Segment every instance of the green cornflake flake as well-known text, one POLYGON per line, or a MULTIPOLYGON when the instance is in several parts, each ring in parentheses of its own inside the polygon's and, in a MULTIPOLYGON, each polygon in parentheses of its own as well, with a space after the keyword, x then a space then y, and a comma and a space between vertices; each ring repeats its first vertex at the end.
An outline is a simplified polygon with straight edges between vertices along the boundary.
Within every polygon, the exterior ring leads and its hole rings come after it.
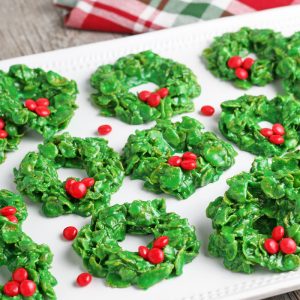
POLYGON ((137 130, 134 134, 130 135, 126 144, 123 150, 122 158, 125 169, 126 175, 130 175, 134 179, 140 179, 145 181, 144 187, 149 190, 156 193, 164 193, 172 195, 179 199, 185 199, 194 193, 197 188, 201 187, 217 180, 223 172, 233 165, 236 153, 230 144, 221 140, 213 132, 203 132, 203 125, 198 121, 189 117, 183 117, 181 122, 172 123, 170 120, 159 120, 156 126, 150 129, 141 131, 137 130), (170 157, 177 153, 183 153, 187 151, 193 151, 197 156, 197 168, 190 171, 185 171, 178 167, 170 166, 167 162, 170 157))
MULTIPOLYGON (((36 283, 37 289, 34 295, 30 297, 33 300, 45 300, 43 299, 55 300, 56 296, 53 288, 58 283, 50 272, 53 256, 48 246, 36 244, 31 238, 24 233, 21 227, 22 223, 27 217, 27 210, 24 201, 22 197, 7 190, 0 190, 0 209, 6 206, 12 206, 17 209, 16 216, 18 220, 17 224, 8 221, 6 217, 0 215, 0 267, 6 266, 10 272, 14 272, 18 268, 25 268, 29 275, 29 279, 33 280, 36 283)), ((1 300, 10 300, 12 298, 7 296, 3 292, 3 286, 0 284, 0 296, 1 300)), ((15 300, 24 300, 29 298, 19 295, 14 297, 13 298, 15 300)))
POLYGON ((229 188, 223 197, 219 197, 208 205, 206 212, 207 216, 212 220, 213 232, 209 239, 208 251, 211 256, 224 258, 224 267, 232 271, 237 272, 251 273, 255 271, 255 266, 260 266, 276 272, 282 272, 296 270, 300 264, 299 246, 300 240, 300 220, 299 215, 300 193, 299 179, 300 169, 300 150, 286 154, 280 157, 276 156, 271 160, 259 156, 253 163, 250 172, 244 172, 233 177, 227 181, 229 188), (298 247, 296 253, 287 255, 280 252, 273 255, 268 254, 264 247, 265 239, 270 238, 274 226, 284 226, 287 236, 294 239, 298 247))
POLYGON ((176 62, 170 59, 163 58, 149 50, 136 54, 132 54, 118 59, 114 65, 111 64, 100 66, 92 76, 90 81, 92 87, 96 89, 97 93, 93 94, 92 98, 96 105, 100 107, 102 116, 115 116, 124 122, 131 124, 140 124, 159 119, 167 119, 175 115, 193 111, 194 107, 192 99, 200 95, 200 87, 195 76, 191 70, 184 65, 176 62), (161 88, 165 87, 169 89, 169 95, 161 100, 160 105, 156 107, 152 107, 138 99, 137 95, 128 91, 132 88, 150 82, 156 84, 161 88))
POLYGON ((71 137, 67 132, 61 135, 55 136, 38 146, 40 152, 29 152, 22 161, 18 169, 14 170, 16 184, 18 190, 32 201, 42 203, 42 211, 48 217, 56 217, 61 215, 74 213, 83 216, 89 216, 95 210, 109 205, 111 194, 117 191, 122 183, 124 176, 124 172, 119 155, 111 148, 107 144, 107 140, 100 138, 84 138, 71 137), (58 177, 57 168, 74 168, 85 169, 89 177, 95 178, 95 184, 89 188, 85 197, 79 200, 71 197, 65 190, 65 182, 61 182, 58 177))
POLYGON ((230 100, 226 101, 221 104, 222 111, 219 123, 219 128, 222 134, 229 140, 233 142, 242 150, 247 151, 256 155, 269 156, 280 155, 290 150, 294 150, 299 144, 300 140, 299 129, 299 125, 300 103, 294 99, 292 95, 278 96, 269 101, 265 96, 258 96, 244 95, 235 100, 230 100), (280 145, 273 144, 259 132, 261 128, 259 123, 263 121, 267 121, 273 124, 279 123, 285 128, 284 143, 280 145))
MULTIPOLYGON (((91 274, 97 277, 105 278, 108 286, 121 288, 134 285, 142 289, 146 289, 163 280, 182 274, 183 265, 192 261, 199 254, 200 243, 197 238, 194 227, 189 224, 187 219, 182 218, 175 213, 166 213, 165 199, 155 199, 151 201, 146 201, 136 200, 131 203, 127 203, 120 205, 115 205, 101 210, 93 214, 91 224, 84 226, 79 232, 73 244, 73 247, 77 254, 82 257, 84 265, 91 274), (152 234, 155 239, 161 236, 169 236, 169 244, 164 248, 165 258, 161 264, 154 265, 140 257, 137 252, 126 251, 120 247, 119 243, 125 239, 126 234, 147 235, 152 234)), ((148 245, 151 249, 153 240, 148 245)))

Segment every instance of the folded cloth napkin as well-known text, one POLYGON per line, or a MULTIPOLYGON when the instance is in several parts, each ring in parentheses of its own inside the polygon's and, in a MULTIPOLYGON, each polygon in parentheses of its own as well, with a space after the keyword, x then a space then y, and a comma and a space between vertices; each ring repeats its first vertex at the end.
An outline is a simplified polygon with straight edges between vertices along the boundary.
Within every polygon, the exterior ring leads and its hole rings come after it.
POLYGON ((65 25, 69 27, 90 30, 95 30, 112 32, 133 33, 139 33, 171 27, 190 23, 198 21, 252 12, 272 8, 289 5, 300 4, 300 0, 54 0, 55 5, 68 10, 65 19, 65 25))

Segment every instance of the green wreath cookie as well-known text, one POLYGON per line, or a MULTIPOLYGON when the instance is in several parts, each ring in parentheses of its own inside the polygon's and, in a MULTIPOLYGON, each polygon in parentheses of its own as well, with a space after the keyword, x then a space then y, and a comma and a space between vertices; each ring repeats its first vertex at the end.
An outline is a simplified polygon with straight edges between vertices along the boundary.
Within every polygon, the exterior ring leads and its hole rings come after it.
POLYGON ((132 54, 121 58, 114 64, 100 66, 91 78, 91 86, 96 89, 97 93, 91 96, 96 105, 101 108, 101 114, 105 116, 115 116, 124 122, 131 124, 140 124, 159 119, 167 119, 174 115, 194 111, 194 106, 192 99, 200 95, 200 87, 195 76, 190 69, 185 66, 170 59, 163 58, 149 50, 136 54, 132 54), (128 91, 132 88, 149 82, 155 83, 161 88, 168 88, 168 95, 163 98, 158 106, 152 107, 139 99, 137 95, 128 91))
POLYGON ((191 262, 197 255, 199 251, 200 245, 195 233, 195 229, 189 224, 187 219, 182 218, 174 213, 167 213, 164 199, 156 199, 151 201, 142 201, 138 200, 120 205, 115 205, 102 210, 93 215, 91 224, 84 226, 79 232, 73 244, 74 250, 82 257, 84 264, 90 273, 97 277, 105 278, 107 285, 120 288, 134 285, 142 289, 146 289, 159 282, 166 279, 181 275, 183 271, 184 264, 191 262), (168 238, 168 244, 151 242, 147 247, 152 248, 152 254, 155 252, 163 253, 159 262, 150 259, 150 250, 148 254, 150 261, 141 256, 140 247, 138 252, 132 252, 122 249, 119 243, 125 239, 126 234, 148 235, 151 234, 156 238, 164 236, 168 238), (155 247, 165 247, 159 250, 155 247))
POLYGON ((66 127, 71 119, 76 108, 75 99, 78 92, 75 81, 70 81, 56 73, 52 71, 45 72, 41 69, 31 69, 24 65, 12 65, 7 74, 0 72, 0 98, 5 96, 5 101, 0 101, 0 115, 12 121, 18 125, 26 125, 40 133, 47 138, 66 127), (50 103, 49 105, 50 115, 46 117, 41 117, 36 113, 24 107, 24 100, 29 99, 35 100, 39 98, 47 98, 50 103))
POLYGON ((27 211, 22 197, 6 190, 0 190, 0 267, 6 266, 12 274, 12 279, 3 286, 0 285, 0 298, 3 300, 16 299, 14 300, 30 299, 35 300, 52 299, 56 299, 55 293, 53 289, 57 282, 49 270, 51 266, 53 255, 47 245, 38 245, 28 236, 22 231, 21 224, 27 216, 27 211))
POLYGON ((222 111, 219 123, 219 128, 222 134, 228 139, 233 142, 242 150, 247 151, 256 155, 269 156, 279 155, 296 148, 300 141, 299 128, 299 123, 300 103, 291 96, 278 96, 269 101, 265 96, 256 96, 244 95, 235 100, 224 101, 221 105, 222 111), (273 141, 271 137, 268 139, 261 130, 259 122, 266 121, 275 124, 281 124, 284 128, 284 135, 277 145, 275 140, 273 141))
POLYGON ((274 157, 272 161, 267 158, 256 158, 249 173, 244 172, 231 178, 227 181, 229 188, 223 196, 210 203, 207 209, 207 216, 212 219, 213 231, 209 239, 208 251, 210 255, 223 258, 225 267, 232 271, 238 272, 251 273, 255 270, 255 266, 261 266, 270 270, 278 272, 290 271, 298 268, 300 264, 300 220, 299 215, 300 183, 300 151, 295 151, 280 157, 274 157), (281 228, 281 233, 277 231, 281 228))
POLYGON ((208 68, 215 76, 225 80, 229 80, 233 81, 234 85, 243 89, 247 89, 254 85, 263 86, 273 81, 276 77, 275 69, 277 60, 285 55, 286 44, 286 40, 281 33, 275 32, 270 29, 252 29, 245 27, 236 32, 232 33, 226 33, 221 36, 215 38, 210 47, 204 50, 203 55, 208 68), (258 57, 255 61, 251 58, 245 59, 244 62, 240 59, 246 57, 250 54, 254 54, 258 57))
POLYGON ((135 179, 140 179, 145 181, 144 186, 147 189, 156 193, 164 193, 172 195, 179 199, 185 199, 195 192, 196 189, 215 181, 219 178, 222 173, 233 165, 236 153, 231 145, 221 140, 213 132, 203 132, 203 125, 195 119, 188 117, 183 117, 181 122, 172 123, 170 120, 160 120, 154 128, 140 131, 138 129, 135 134, 130 135, 126 144, 123 150, 122 158, 125 169, 125 173, 135 179), (178 156, 173 154, 185 152, 182 159, 178 156))
POLYGON ((300 62, 299 58, 300 38, 300 31, 288 38, 287 46, 287 50, 284 57, 279 61, 276 68, 276 72, 279 77, 283 79, 282 84, 283 82, 283 87, 286 92, 294 94, 297 99, 300 99, 300 62))
POLYGON ((80 138, 72 137, 67 133, 56 136, 40 145, 39 146, 39 152, 29 152, 22 161, 18 169, 14 170, 16 184, 18 190, 32 201, 42 203, 42 211, 48 217, 56 217, 65 214, 73 213, 83 216, 88 216, 94 211, 109 204, 111 194, 117 191, 123 181, 124 173, 122 165, 118 154, 111 148, 107 146, 107 141, 101 138, 80 138), (72 192, 68 194, 66 182, 61 182, 56 171, 60 168, 72 168, 85 169, 92 182, 83 183, 86 187, 85 192, 81 191, 84 187, 82 182, 78 182, 78 178, 72 180, 77 182, 72 192))

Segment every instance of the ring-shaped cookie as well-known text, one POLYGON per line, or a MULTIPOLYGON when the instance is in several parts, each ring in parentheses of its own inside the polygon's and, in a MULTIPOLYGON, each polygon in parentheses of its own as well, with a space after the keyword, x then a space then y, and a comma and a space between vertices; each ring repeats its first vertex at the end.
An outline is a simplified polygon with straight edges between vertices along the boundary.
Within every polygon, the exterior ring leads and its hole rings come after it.
POLYGON ((52 71, 45 71, 39 68, 32 69, 24 65, 12 65, 7 74, 0 72, 0 97, 6 97, 5 101, 0 101, 0 116, 12 121, 17 125, 25 125, 33 129, 41 134, 46 138, 53 136, 56 132, 65 128, 68 124, 74 114, 74 111, 77 107, 75 103, 75 99, 78 92, 75 81, 67 79, 52 71), (24 101, 28 99, 36 100, 39 98, 47 98, 50 103, 49 105, 50 115, 46 117, 41 117, 36 113, 27 109, 24 105, 24 101))
POLYGON ((95 210, 108 205, 110 201, 111 194, 117 191, 122 183, 124 176, 123 167, 120 160, 119 154, 107 145, 107 141, 101 138, 80 138, 72 137, 67 133, 56 136, 40 145, 39 146, 39 152, 29 152, 22 161, 18 169, 14 169, 15 179, 17 187, 21 194, 28 196, 31 201, 42 203, 42 211, 48 217, 55 217, 60 215, 73 213, 83 216, 88 216, 95 210), (57 173, 58 168, 74 168, 83 169, 87 172, 88 176, 95 180, 93 186, 88 189, 86 195, 81 199, 75 199, 66 192, 65 183, 60 180, 57 173))
MULTIPOLYGON (((151 201, 144 201, 138 200, 120 205, 115 205, 104 209, 93 215, 91 224, 85 225, 79 232, 73 244, 73 248, 82 258, 85 266, 91 274, 97 277, 105 278, 107 285, 120 288, 134 285, 142 289, 146 289, 159 282, 165 279, 181 275, 183 271, 183 265, 190 262, 197 256, 200 247, 200 243, 196 237, 195 228, 189 224, 187 219, 182 218, 175 213, 167 213, 164 199, 156 199, 151 201), (162 236, 166 236, 170 239, 168 245, 163 249, 164 255, 164 259, 161 263, 153 264, 141 257, 138 253, 125 250, 118 244, 125 239, 126 234, 151 235, 155 238, 162 236)), ((153 246, 153 241, 148 244, 149 249, 153 246)))
POLYGON ((215 181, 219 178, 222 173, 233 165, 236 153, 230 144, 220 139, 213 132, 203 132, 203 125, 198 121, 189 117, 183 117, 181 122, 172 123, 170 120, 159 120, 156 126, 150 129, 138 131, 129 136, 128 140, 123 150, 122 158, 126 174, 131 176, 134 179, 140 179, 144 181, 144 187, 149 190, 156 193, 165 193, 174 196, 178 199, 185 199, 195 192, 196 189, 215 181), (197 157, 197 167, 192 170, 187 170, 168 164, 168 159, 175 154, 187 152, 192 151, 197 157))
POLYGON ((249 173, 244 172, 231 178, 227 181, 229 188, 224 195, 210 203, 207 209, 207 216, 212 219, 213 231, 209 239, 208 251, 211 256, 223 258, 225 267, 232 271, 248 273, 254 272, 257 265, 275 272, 291 271, 298 268, 300 264, 300 256, 299 252, 300 238, 299 200, 300 194, 299 183, 300 175, 300 151, 295 151, 280 157, 274 157, 271 162, 268 158, 256 158, 249 173), (273 229, 277 226, 282 226, 285 232, 284 237, 294 240, 297 247, 293 253, 285 253, 281 245, 281 241, 277 240, 278 245, 273 254, 268 253, 265 244, 266 240, 271 238, 273 229))
POLYGON ((222 111, 219 123, 219 128, 222 134, 229 140, 233 142, 242 150, 247 151, 256 155, 269 156, 280 155, 290 150, 294 150, 299 145, 300 139, 299 125, 300 103, 294 99, 293 95, 282 96, 278 96, 269 101, 265 96, 257 96, 245 95, 233 100, 224 101, 221 105, 222 111), (269 139, 262 135, 260 131, 261 128, 259 123, 265 121, 275 124, 278 123, 283 126, 285 131, 283 144, 277 145, 270 142, 269 139))
POLYGON ((273 81, 276 77, 275 69, 277 60, 285 55, 286 44, 287 42, 281 33, 275 32, 270 29, 252 29, 246 27, 239 29, 239 31, 231 33, 226 33, 220 36, 216 37, 210 47, 205 49, 203 53, 203 56, 206 61, 207 68, 216 76, 224 80, 228 80, 233 81, 234 85, 243 89, 247 89, 254 85, 263 86, 273 81), (255 54, 256 58, 254 63, 250 69, 248 78, 243 80, 238 78, 235 72, 235 69, 228 66, 229 59, 235 56, 245 57, 250 54, 255 54))
POLYGON ((194 105, 192 99, 200 95, 200 87, 195 76, 191 70, 184 65, 167 58, 163 58, 149 50, 119 58, 115 64, 103 65, 98 68, 91 78, 91 85, 98 91, 91 96, 95 104, 100 107, 102 115, 109 116, 115 116, 124 122, 131 124, 140 124, 159 119, 166 119, 178 114, 186 112, 190 112, 194 110, 194 105), (163 99, 157 107, 152 107, 140 100, 136 94, 129 92, 131 88, 150 82, 155 84, 162 88, 168 88, 169 94, 163 99))

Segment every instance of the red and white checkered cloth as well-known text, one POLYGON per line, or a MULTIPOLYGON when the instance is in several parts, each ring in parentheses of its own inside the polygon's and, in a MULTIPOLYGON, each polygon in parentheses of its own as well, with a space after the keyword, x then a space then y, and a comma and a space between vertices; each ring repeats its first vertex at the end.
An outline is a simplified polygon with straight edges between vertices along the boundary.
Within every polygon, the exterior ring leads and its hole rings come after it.
POLYGON ((291 5, 300 4, 300 0, 199 0, 54 0, 55 5, 67 10, 65 21, 65 26, 81 29, 128 33, 138 33, 161 29, 191 23, 201 20, 205 20, 257 11, 277 7, 291 5))

